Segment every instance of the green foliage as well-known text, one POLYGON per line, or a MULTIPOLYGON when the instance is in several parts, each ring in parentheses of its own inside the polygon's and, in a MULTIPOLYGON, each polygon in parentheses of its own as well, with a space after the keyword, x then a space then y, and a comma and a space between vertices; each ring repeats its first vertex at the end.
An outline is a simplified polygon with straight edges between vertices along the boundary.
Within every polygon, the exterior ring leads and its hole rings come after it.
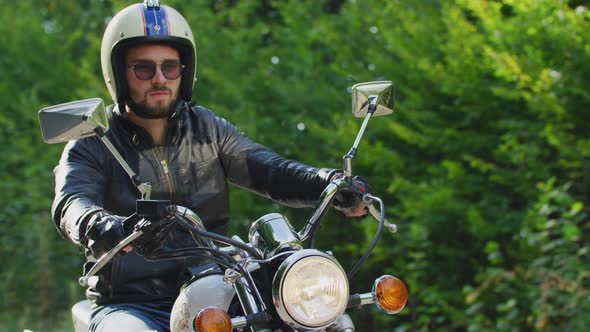
MULTIPOLYGON (((356 0, 282 1, 275 0, 207 1, 172 0, 164 2, 184 12, 195 34, 199 57, 195 100, 238 125, 246 134, 287 157, 324 167, 341 167, 341 157, 349 148, 362 122, 349 116, 349 88, 356 82, 389 79, 396 85, 397 113, 372 120, 354 163, 354 171, 368 180, 385 202, 389 219, 399 225, 399 234, 383 234, 373 254, 351 283, 354 291, 366 292, 374 278, 385 273, 397 275, 407 283, 411 297, 407 307, 399 316, 383 316, 373 308, 352 313, 362 330, 441 330, 474 331, 581 330, 588 325, 588 225, 590 198, 590 85, 589 12, 584 1, 543 0, 363 1, 356 0)), ((68 307, 83 295, 75 283, 81 257, 73 245, 58 238, 48 215, 52 197, 52 171, 62 147, 45 145, 40 138, 35 111, 47 105, 96 96, 110 101, 102 80, 99 61, 99 46, 106 17, 130 3, 122 0, 53 1, 27 0, 4 6, 0 16, 7 24, 0 26, 0 67, 4 76, 0 84, 1 201, 0 222, 1 292, 0 311, 19 328, 28 327, 33 311, 43 316, 68 307)), ((351 267, 369 245, 377 223, 352 221, 331 213, 319 234, 319 246, 333 251, 347 269, 351 267)), ((309 212, 282 208, 241 190, 232 191, 233 230, 244 236, 249 223, 267 212, 281 211, 300 228, 309 212)))
POLYGON ((0 290, 4 295, 0 301, 0 311, 26 327, 38 317, 50 317, 58 310, 67 309, 73 301, 81 297, 82 289, 74 286, 81 262, 78 250, 60 239, 52 224, 49 211, 51 205, 53 188, 53 167, 57 162, 62 147, 45 145, 40 136, 36 111, 45 106, 82 98, 89 93, 95 95, 97 90, 91 90, 99 80, 94 74, 85 70, 94 59, 87 58, 84 31, 77 27, 83 19, 74 14, 83 10, 65 1, 67 12, 55 13, 58 2, 39 7, 27 0, 6 7, 0 14, 2 20, 11 23, 0 27, 2 50, 0 54, 0 65, 3 69, 3 78, 0 82, 0 100, 2 112, 0 116, 0 143, 3 147, 0 151, 0 199, 4 207, 0 210, 1 240, 0 259, 3 263, 0 273, 0 290))
POLYGON ((475 331, 520 330, 579 331, 590 323, 587 313, 590 305, 588 281, 590 277, 590 272, 588 236, 590 231, 583 202, 578 201, 569 193, 571 185, 558 186, 556 179, 552 178, 546 183, 539 184, 540 195, 536 204, 532 206, 514 242, 520 250, 521 259, 510 269, 500 269, 496 263, 487 268, 478 275, 478 287, 465 286, 466 301, 469 306, 467 312, 470 319, 469 330, 475 331))

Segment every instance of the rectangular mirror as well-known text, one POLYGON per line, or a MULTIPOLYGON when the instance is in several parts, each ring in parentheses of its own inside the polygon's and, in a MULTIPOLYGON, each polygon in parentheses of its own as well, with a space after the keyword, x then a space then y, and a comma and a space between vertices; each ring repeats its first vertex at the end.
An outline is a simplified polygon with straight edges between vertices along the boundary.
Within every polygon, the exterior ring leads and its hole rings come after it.
POLYGON ((105 133, 108 129, 108 121, 106 111, 102 98, 92 98, 46 107, 39 111, 39 119, 43 138, 45 142, 50 144, 64 142, 90 136, 97 135, 96 131, 105 133))
POLYGON ((373 82, 367 82, 355 84, 352 88, 352 111, 355 117, 365 117, 368 111, 368 107, 372 98, 377 98, 376 110, 373 114, 373 116, 386 115, 392 113, 394 109, 394 89, 392 81, 375 81, 373 82))

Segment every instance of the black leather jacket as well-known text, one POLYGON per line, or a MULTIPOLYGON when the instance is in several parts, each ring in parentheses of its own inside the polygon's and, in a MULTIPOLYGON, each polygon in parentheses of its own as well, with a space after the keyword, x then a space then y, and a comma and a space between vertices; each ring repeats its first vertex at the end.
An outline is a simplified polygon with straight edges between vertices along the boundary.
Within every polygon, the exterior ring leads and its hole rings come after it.
MULTIPOLYGON (((273 152, 247 138, 232 125, 203 107, 197 107, 179 112, 171 119, 165 146, 155 146, 147 132, 129 121, 114 107, 108 109, 110 128, 106 135, 140 178, 153 184, 152 199, 169 199, 174 204, 188 207, 202 218, 208 230, 223 233, 229 219, 228 181, 287 206, 304 207, 313 205, 328 182, 333 170, 316 168, 282 158, 273 152)), ((135 213, 135 201, 141 196, 125 172, 98 137, 90 137, 68 143, 55 170, 55 198, 52 209, 52 216, 61 235, 79 245, 85 245, 84 235, 88 219, 100 209, 123 217, 135 213)), ((87 290, 87 295, 95 304, 116 303, 156 303, 170 307, 186 279, 186 260, 148 261, 133 251, 117 258, 100 272, 99 281, 87 290)), ((87 255, 87 265, 96 260, 92 256, 87 255)), ((178 238, 191 236, 187 234, 177 234, 178 238)))

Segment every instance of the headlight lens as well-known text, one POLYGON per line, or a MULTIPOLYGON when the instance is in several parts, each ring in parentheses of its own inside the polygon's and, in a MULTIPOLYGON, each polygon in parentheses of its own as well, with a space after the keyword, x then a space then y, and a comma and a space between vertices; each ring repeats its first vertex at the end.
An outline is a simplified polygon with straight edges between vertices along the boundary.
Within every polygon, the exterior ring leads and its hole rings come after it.
POLYGON ((349 289, 347 277, 340 265, 332 257, 317 250, 304 250, 293 255, 283 262, 273 282, 273 295, 277 311, 283 320, 293 326, 301 328, 320 328, 330 325, 340 317, 344 312, 348 303, 349 289))

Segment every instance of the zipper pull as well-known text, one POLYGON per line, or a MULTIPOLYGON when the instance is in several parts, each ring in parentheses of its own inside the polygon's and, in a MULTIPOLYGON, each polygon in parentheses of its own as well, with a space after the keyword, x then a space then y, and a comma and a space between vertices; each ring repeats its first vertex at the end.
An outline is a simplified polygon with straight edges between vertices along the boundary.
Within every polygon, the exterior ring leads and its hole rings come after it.
POLYGON ((166 160, 165 159, 161 161, 162 166, 165 174, 168 174, 169 173, 166 160))

